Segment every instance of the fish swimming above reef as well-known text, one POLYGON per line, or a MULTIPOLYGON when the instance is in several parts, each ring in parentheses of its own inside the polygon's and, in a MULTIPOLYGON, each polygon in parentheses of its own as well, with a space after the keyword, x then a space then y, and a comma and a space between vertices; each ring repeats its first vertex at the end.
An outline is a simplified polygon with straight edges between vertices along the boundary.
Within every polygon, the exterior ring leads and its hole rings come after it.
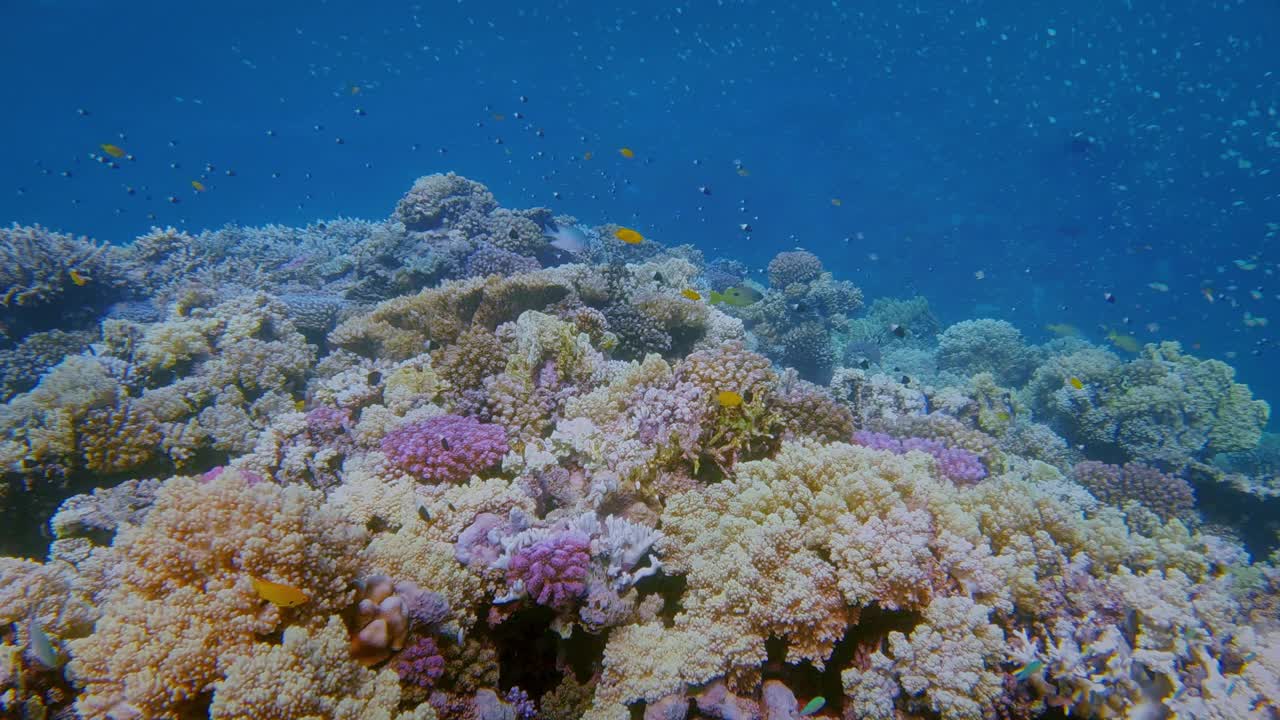
POLYGON ((574 254, 580 254, 586 251, 589 240, 585 232, 577 226, 557 226, 553 229, 549 229, 544 233, 544 237, 548 238, 551 246, 560 250, 574 254))
POLYGON ((710 300, 712 304, 722 303, 730 306, 741 307, 749 306, 763 299, 763 294, 751 287, 744 285, 727 287, 723 292, 710 291, 710 300))

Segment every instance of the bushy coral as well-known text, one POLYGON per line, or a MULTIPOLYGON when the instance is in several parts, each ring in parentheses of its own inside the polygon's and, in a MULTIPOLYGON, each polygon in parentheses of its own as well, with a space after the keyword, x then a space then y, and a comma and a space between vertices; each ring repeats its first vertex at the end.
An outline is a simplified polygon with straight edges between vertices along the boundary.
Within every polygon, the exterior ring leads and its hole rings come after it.
POLYGON ((166 481, 141 525, 120 530, 109 554, 111 583, 100 595, 101 617, 90 636, 72 642, 71 674, 85 687, 75 706, 83 717, 93 719, 132 713, 148 716, 174 716, 193 711, 208 701, 206 693, 226 676, 226 658, 250 653, 259 637, 273 632, 290 618, 321 618, 344 607, 353 599, 349 584, 357 575, 364 533, 325 505, 317 492, 296 486, 284 488, 265 482, 252 483, 240 473, 227 471, 208 481, 177 477, 166 481), (308 602, 290 611, 265 602, 254 591, 253 578, 286 584, 304 590, 308 602))
MULTIPOLYGON (((1070 440, 1086 445, 1092 453, 1179 469, 1194 460, 1205 460, 1217 453, 1247 450, 1257 445, 1271 410, 1266 402, 1254 399, 1247 386, 1234 382, 1234 369, 1216 360, 1200 360, 1182 352, 1177 342, 1146 346, 1139 357, 1128 363, 1104 363, 1099 372, 1077 375, 1083 387, 1075 390, 1056 370, 1037 375, 1040 402, 1052 423, 1070 440), (1062 384, 1049 391, 1055 378, 1062 384)), ((1076 365, 1081 353, 1070 356, 1076 365)))
POLYGON ((1139 502, 1156 513, 1165 520, 1177 518, 1190 523, 1196 518, 1194 492, 1189 484, 1183 479, 1165 474, 1154 468, 1134 462, 1127 463, 1122 467, 1095 461, 1085 461, 1076 464, 1072 470, 1072 479, 1084 486, 1102 502, 1118 506, 1130 501, 1139 502))
POLYGON ((1035 358, 1030 348, 1025 344, 1021 332, 1008 322, 986 318, 959 322, 945 329, 939 337, 937 354, 940 367, 970 375, 982 372, 992 373, 1000 384, 1017 386, 1026 381, 1033 369, 1035 358))
POLYGON ((409 230, 422 231, 464 222, 474 215, 485 215, 497 208, 497 203, 492 194, 482 185, 452 173, 425 176, 418 179, 396 206, 395 218, 409 230))
POLYGON ((479 422, 473 418, 454 415, 441 415, 395 428, 382 440, 381 447, 390 462, 403 471, 424 482, 437 483, 454 483, 462 481, 495 465, 507 451, 506 432, 501 426, 479 422))
POLYGON ((444 673, 445 663, 434 639, 430 637, 421 637, 402 651, 395 659, 395 668, 402 682, 426 689, 432 688, 444 673))
POLYGON ((586 588, 585 581, 590 560, 589 549, 589 537, 582 532, 567 530, 537 541, 513 555, 507 565, 508 583, 518 583, 538 604, 564 609, 582 597, 586 588))
POLYGON ((771 288, 784 289, 793 284, 810 282, 819 278, 823 271, 823 267, 820 259, 812 253, 804 250, 781 252, 770 261, 768 267, 768 275, 771 288))
POLYGON ((987 470, 976 455, 964 449, 950 447, 939 441, 923 438, 908 437, 900 439, 887 434, 868 431, 859 431, 854 433, 852 439, 855 444, 900 454, 915 451, 922 452, 934 458, 939 472, 944 476, 956 483, 976 483, 987 476, 987 470))

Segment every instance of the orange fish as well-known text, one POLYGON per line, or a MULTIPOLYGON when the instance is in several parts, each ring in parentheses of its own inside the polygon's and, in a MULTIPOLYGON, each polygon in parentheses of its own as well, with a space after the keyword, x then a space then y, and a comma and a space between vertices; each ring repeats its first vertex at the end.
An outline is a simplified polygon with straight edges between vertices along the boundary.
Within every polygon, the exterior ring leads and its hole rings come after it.
POLYGON ((116 145, 107 143, 108 144, 101 144, 100 147, 105 153, 115 158, 122 158, 126 153, 123 149, 116 145))
POLYGON ((83 286, 88 283, 89 279, 88 277, 83 275, 75 269, 71 269, 67 271, 69 277, 76 286, 83 286))
POLYGON ((644 240, 643 235, 636 230, 624 227, 620 227, 613 233, 616 238, 628 244, 641 244, 644 240))
POLYGON ((720 391, 717 397, 719 404, 724 407, 736 407, 741 405, 743 401, 742 395, 734 391, 720 391))
POLYGON ((1084 384, 1078 378, 1073 376, 1068 379, 1068 383, 1076 390, 1083 390, 1084 384))
POLYGON ((280 607, 295 607, 308 601, 309 597, 304 591, 289 585, 263 580, 250 576, 255 591, 260 598, 280 607))
POLYGON ((689 288, 681 291, 681 295, 688 299, 696 301, 701 300, 702 296, 694 289, 689 288))
POLYGON ((198 180, 192 180, 191 185, 195 191, 200 192, 205 192, 207 188, 203 183, 198 180))
POLYGON ((621 147, 618 152, 625 158, 630 159, 635 157, 634 151, 628 147, 621 147))
POLYGON ((585 151, 582 156, 583 160, 588 161, 592 159, 592 152, 590 151, 585 151))

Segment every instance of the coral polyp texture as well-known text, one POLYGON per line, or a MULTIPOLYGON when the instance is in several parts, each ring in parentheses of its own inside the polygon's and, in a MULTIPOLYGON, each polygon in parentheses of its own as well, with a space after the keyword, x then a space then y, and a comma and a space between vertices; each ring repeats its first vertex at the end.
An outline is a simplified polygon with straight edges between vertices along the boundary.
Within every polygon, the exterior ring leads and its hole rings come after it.
POLYGON ((864 313, 862 291, 806 250, 783 251, 768 264, 768 286, 752 282, 746 264, 648 238, 627 244, 614 223, 592 227, 541 208, 505 209, 483 184, 452 174, 420 178, 383 222, 338 219, 302 227, 230 228, 194 235, 158 228, 130 244, 109 247, 36 228, 7 228, 0 315, 12 335, 0 349, 0 518, 12 528, 0 564, 0 712, 4 717, 418 719, 797 718, 984 720, 1045 717, 1275 718, 1280 701, 1280 553, 1264 521, 1280 489, 1275 436, 1263 433, 1270 410, 1221 362, 1194 357, 1174 343, 1150 344, 1128 359, 1079 338, 1035 345, 1008 321, 979 317, 943 328, 924 298, 877 298, 864 313), (77 307, 58 328, 42 319, 66 302, 77 307))

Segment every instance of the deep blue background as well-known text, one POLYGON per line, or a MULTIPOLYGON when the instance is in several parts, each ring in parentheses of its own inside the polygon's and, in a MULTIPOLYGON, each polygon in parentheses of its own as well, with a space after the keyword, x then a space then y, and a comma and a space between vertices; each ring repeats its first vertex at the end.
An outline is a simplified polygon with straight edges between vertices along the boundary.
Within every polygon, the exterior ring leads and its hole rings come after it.
POLYGON ((947 322, 980 315, 1008 318, 1039 342, 1048 323, 1072 323, 1098 341, 1105 325, 1148 340, 1179 339, 1202 355, 1230 360, 1262 396, 1280 401, 1271 328, 1244 326, 1245 311, 1280 322, 1276 237, 1280 219, 1280 53, 1273 39, 1280 12, 1277 2, 1094 0, 1066 3, 920 1, 900 4, 835 1, 787 3, 702 0, 687 3, 529 2, 318 2, 119 3, 68 1, 2 3, 0 67, 4 67, 0 217, 123 243, 155 224, 201 229, 230 222, 299 224, 333 216, 385 217, 416 176, 449 169, 486 183, 507 207, 547 205, 591 223, 620 221, 667 243, 688 242, 762 266, 777 251, 803 245, 873 296, 924 293, 947 322), (114 170, 92 158, 109 141, 137 157, 114 170), (1088 148, 1068 144, 1076 132, 1095 138, 1088 148))

